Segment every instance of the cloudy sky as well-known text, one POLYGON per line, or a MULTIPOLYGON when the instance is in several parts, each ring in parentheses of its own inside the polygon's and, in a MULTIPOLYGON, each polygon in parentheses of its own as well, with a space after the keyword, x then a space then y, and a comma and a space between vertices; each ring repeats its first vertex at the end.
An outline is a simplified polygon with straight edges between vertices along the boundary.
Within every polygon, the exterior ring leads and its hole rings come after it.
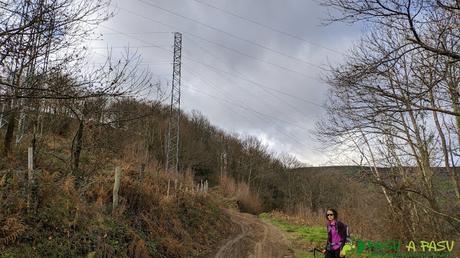
POLYGON ((312 165, 342 164, 347 162, 321 150, 321 143, 315 141, 312 132, 315 124, 325 113, 322 107, 327 96, 328 87, 321 79, 329 64, 338 65, 343 59, 343 55, 360 37, 362 30, 358 25, 335 24, 327 26, 322 25, 328 11, 312 0, 113 0, 112 7, 116 15, 99 27, 100 38, 89 43, 94 54, 93 59, 103 58, 109 46, 114 53, 128 46, 143 56, 142 66, 148 69, 165 84, 171 81, 173 32, 177 31, 183 34, 181 106, 186 113, 197 110, 207 117, 213 124, 231 133, 256 136, 277 153, 285 152, 296 156, 299 160, 312 165))

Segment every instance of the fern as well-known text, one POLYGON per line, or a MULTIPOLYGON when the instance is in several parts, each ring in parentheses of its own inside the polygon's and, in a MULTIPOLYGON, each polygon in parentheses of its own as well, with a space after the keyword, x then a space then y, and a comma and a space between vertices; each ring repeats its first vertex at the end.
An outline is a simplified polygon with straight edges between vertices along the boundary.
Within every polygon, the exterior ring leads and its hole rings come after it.
POLYGON ((10 217, 6 219, 5 220, 0 230, 1 234, 0 235, 0 245, 4 245, 5 246, 14 243, 19 236, 23 233, 25 232, 26 226, 16 217, 10 217))

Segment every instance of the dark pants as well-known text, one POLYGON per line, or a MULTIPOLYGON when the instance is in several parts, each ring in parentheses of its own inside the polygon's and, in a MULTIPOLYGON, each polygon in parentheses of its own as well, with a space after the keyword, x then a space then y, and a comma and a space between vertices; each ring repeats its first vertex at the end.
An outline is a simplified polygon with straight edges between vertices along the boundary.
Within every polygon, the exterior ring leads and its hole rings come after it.
POLYGON ((340 249, 333 251, 327 251, 327 254, 326 252, 325 258, 340 258, 340 249))

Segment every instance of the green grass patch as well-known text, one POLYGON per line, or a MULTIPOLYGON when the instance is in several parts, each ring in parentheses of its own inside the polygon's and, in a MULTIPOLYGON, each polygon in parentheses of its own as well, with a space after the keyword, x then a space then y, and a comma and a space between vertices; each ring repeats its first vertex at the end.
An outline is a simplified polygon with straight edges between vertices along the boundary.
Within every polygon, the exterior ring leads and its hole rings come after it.
POLYGON ((319 246, 323 245, 327 240, 327 233, 325 227, 317 226, 311 227, 300 225, 294 225, 287 222, 283 220, 271 217, 268 213, 263 213, 259 215, 261 219, 274 225, 284 231, 292 234, 298 241, 302 241, 311 245, 312 246, 319 246))
MULTIPOLYGON (((291 247, 295 252, 295 256, 301 258, 313 258, 313 252, 308 251, 314 247, 323 247, 327 241, 327 232, 325 226, 312 226, 298 225, 292 224, 285 220, 274 217, 267 213, 263 213, 259 215, 260 219, 276 226, 287 234, 288 237, 291 242, 291 247)), ((371 256, 365 253, 364 252, 361 256, 376 258, 383 258, 383 256, 371 256)), ((351 253, 346 256, 348 258, 358 258, 357 254, 351 253)), ((321 258, 325 256, 317 252, 315 257, 321 258)), ((387 258, 391 256, 386 256, 387 258)))
MULTIPOLYGON (((284 220, 273 217, 267 213, 263 213, 259 215, 260 219, 266 222, 270 223, 274 225, 283 231, 287 233, 288 237, 291 242, 291 247, 295 252, 296 257, 303 258, 309 258, 313 257, 313 253, 308 251, 311 247, 323 247, 327 240, 327 232, 325 226, 315 226, 311 227, 303 225, 297 225, 291 224, 284 220)), ((323 257, 323 255, 317 252, 316 257, 323 257)))

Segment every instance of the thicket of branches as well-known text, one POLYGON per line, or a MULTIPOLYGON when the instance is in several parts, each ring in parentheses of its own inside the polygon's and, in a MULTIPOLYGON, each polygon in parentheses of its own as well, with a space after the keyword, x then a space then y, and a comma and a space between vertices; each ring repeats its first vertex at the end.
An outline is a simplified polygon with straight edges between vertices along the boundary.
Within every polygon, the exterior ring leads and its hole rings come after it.
POLYGON ((460 225, 460 186, 457 166, 460 154, 460 6, 458 1, 367 0, 363 1, 345 0, 329 0, 324 3, 332 9, 332 21, 360 22, 369 28, 368 33, 350 53, 345 64, 334 69, 328 79, 331 88, 328 119, 318 125, 320 139, 350 150, 358 155, 357 164, 371 167, 366 177, 378 186, 393 218, 404 225, 398 234, 405 239, 416 239, 425 236, 440 238, 458 232, 460 225), (391 167, 384 170, 380 167, 391 167), (435 167, 445 167, 441 170, 435 167))
POLYGON ((0 72, 0 97, 1 103, 0 126, 5 128, 3 139, 2 154, 7 157, 12 156, 14 147, 22 141, 25 135, 32 134, 31 145, 36 153, 39 148, 38 144, 42 135, 42 128, 52 121, 44 119, 50 114, 57 116, 62 115, 79 120, 79 125, 72 142, 71 154, 73 172, 78 173, 83 137, 85 126, 89 120, 100 119, 100 111, 114 99, 137 93, 148 87, 152 87, 149 74, 138 69, 140 57, 127 51, 119 60, 112 59, 111 52, 103 65, 89 69, 87 65, 87 54, 84 46, 80 44, 91 37, 96 26, 110 17, 108 0, 55 0, 15 1, 1 2, 0 11, 0 59, 2 64, 0 72))

